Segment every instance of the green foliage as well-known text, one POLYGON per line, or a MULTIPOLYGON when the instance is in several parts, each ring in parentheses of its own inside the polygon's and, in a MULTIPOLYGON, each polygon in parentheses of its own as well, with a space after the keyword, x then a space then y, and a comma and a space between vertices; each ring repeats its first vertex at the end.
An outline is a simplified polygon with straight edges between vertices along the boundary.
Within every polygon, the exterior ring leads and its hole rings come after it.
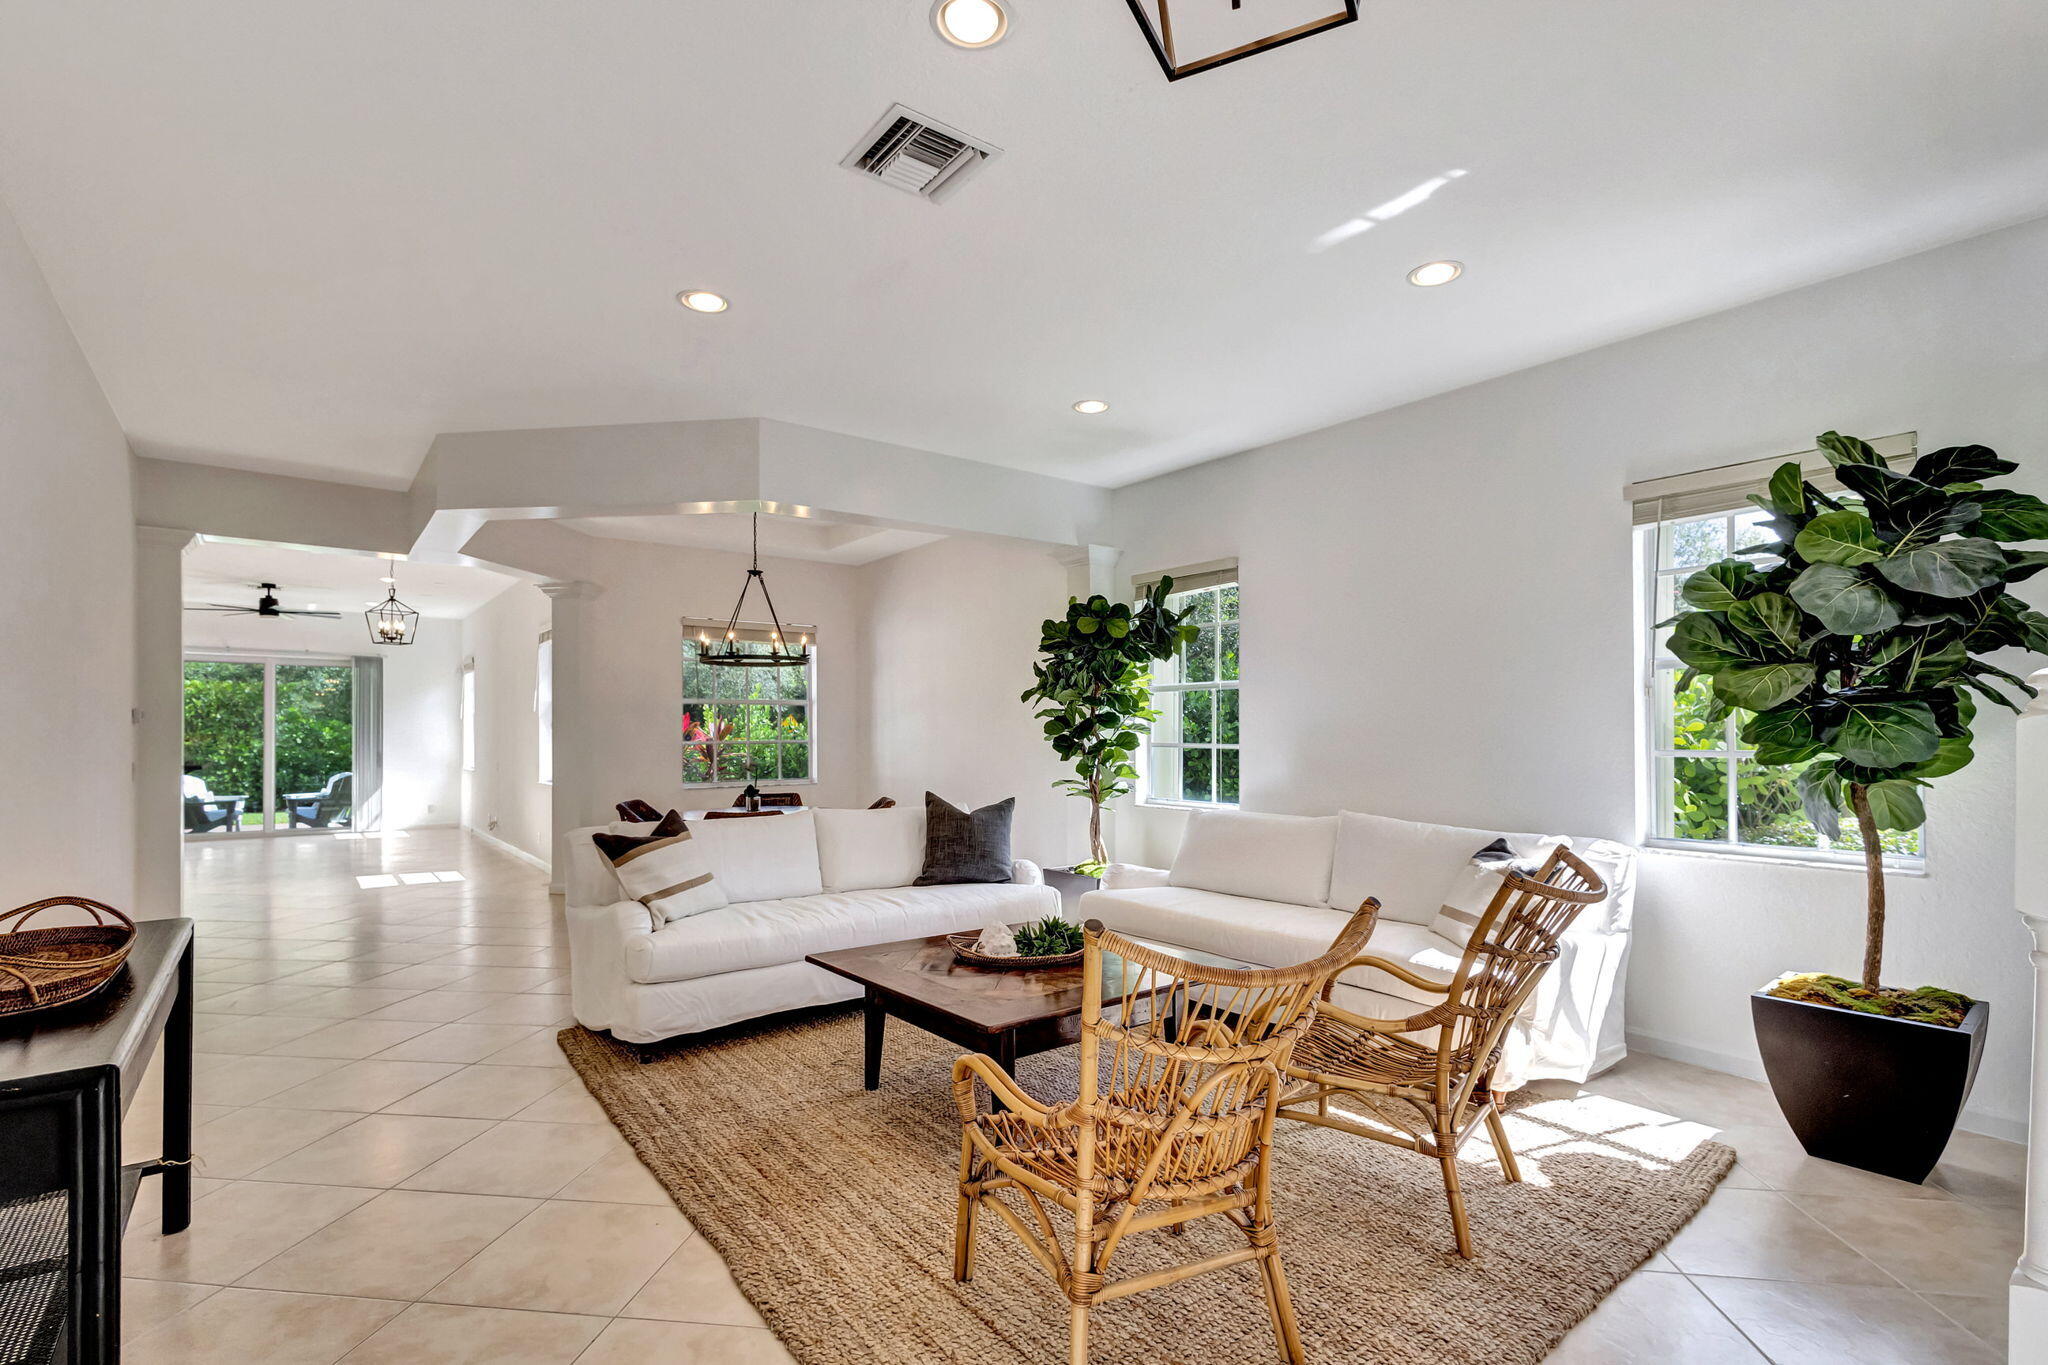
POLYGON ((1016 929, 1015 940, 1019 955, 1032 957, 1060 955, 1080 951, 1083 946, 1083 935, 1080 928, 1055 914, 1016 929))
MULTIPOLYGON (((2021 710, 2012 694, 2037 695, 2028 683, 1978 656, 2008 647, 2048 653, 2048 619, 2008 593, 2008 585, 2048 565, 2048 556, 2007 548, 2000 542, 2048 539, 2048 505, 2031 495, 1983 488, 1983 482, 2018 468, 1983 446, 1951 447, 1922 456, 1908 473, 1892 472, 1866 442, 1830 431, 1818 440, 1850 495, 1832 497, 1805 481, 1796 462, 1780 467, 1755 503, 1769 513, 1773 541, 1744 552, 1780 560, 1766 567, 1746 558, 1725 559, 1690 576, 1680 590, 1687 610, 1675 623, 1669 648, 1710 685, 1719 707, 1749 712, 1741 731, 1759 766, 1795 767, 1799 802, 1816 827, 1839 838, 1842 811, 1869 812, 1864 832, 1912 830, 1926 819, 1919 788, 1968 764, 1976 695, 2021 710)), ((1874 926, 1881 906, 1881 868, 1872 863, 1874 926)), ((1878 939, 1874 933, 1865 972, 1875 986, 1878 939)), ((1712 816, 1711 802, 1701 800, 1698 818, 1712 816)))
POLYGON ((1198 634, 1198 628, 1164 604, 1173 582, 1165 577, 1151 588, 1137 608, 1096 595, 1086 600, 1071 598, 1065 619, 1048 619, 1042 625, 1041 660, 1034 664, 1034 685, 1022 693, 1021 701, 1041 704, 1035 712, 1056 755, 1073 766, 1077 777, 1055 784, 1091 803, 1091 859, 1097 863, 1107 861, 1099 830, 1101 806, 1133 790, 1138 774, 1133 759, 1148 726, 1159 715, 1150 705, 1150 663, 1172 657, 1198 634))
MULTIPOLYGON (((184 666, 185 760, 216 794, 246 796, 245 823, 261 823, 263 783, 263 664, 193 661, 184 666)), ((342 665, 278 664, 276 672, 276 791, 281 796, 324 789, 330 778, 353 767, 353 669, 342 665)))

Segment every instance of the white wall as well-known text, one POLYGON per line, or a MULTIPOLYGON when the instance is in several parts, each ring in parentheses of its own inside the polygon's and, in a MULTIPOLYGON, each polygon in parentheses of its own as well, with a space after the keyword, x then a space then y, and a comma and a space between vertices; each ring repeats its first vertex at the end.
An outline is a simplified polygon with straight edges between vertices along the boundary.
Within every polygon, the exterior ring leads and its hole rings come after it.
POLYGON ((475 771, 464 775, 463 824, 501 840, 545 862, 551 860, 552 836, 552 789, 538 780, 538 734, 534 706, 538 637, 550 622, 550 600, 536 588, 520 582, 486 603, 462 622, 460 656, 475 660, 477 708, 475 771))
POLYGON ((0 861, 0 909, 66 892, 103 900, 145 918, 166 908, 135 905, 133 859, 134 537, 128 449, 121 429, 7 210, 0 206, 0 488, 5 488, 0 541, 0 751, 0 835, 8 852, 0 861))
POLYGON ((349 611, 337 620, 310 618, 264 619, 248 615, 218 616, 205 613, 186 613, 185 650, 357 656, 373 654, 383 660, 384 750, 382 827, 389 830, 460 823, 458 670, 464 629, 460 620, 421 618, 412 646, 372 647, 362 615, 349 611))
MULTIPOLYGON (((1826 428, 1873 435, 1918 429, 1923 448, 1980 441, 2024 462, 2024 486, 2048 492, 2048 221, 2007 230, 1121 490, 1115 513, 1126 573, 1238 555, 1243 568, 1244 798, 1252 809, 1316 813, 1344 806, 1472 825, 1636 837, 1630 532, 1624 482, 1802 449, 1826 428)), ((1629 1023, 1640 1045, 1736 1071, 1756 1068, 1746 994, 1784 969, 1856 970, 1863 890, 1859 874, 1653 852, 1644 859, 1629 989, 1629 1023)), ((2029 999, 2026 938, 2014 913, 2013 717, 1986 708, 1973 767, 1942 782, 1934 800, 1927 876, 1894 879, 1887 961, 1896 981, 1939 983, 1994 1002, 1993 1030, 1968 1121, 2012 1137, 2024 1111, 2029 999)), ((1136 812, 1125 856, 1170 857, 1177 831, 1156 813, 1136 812)))
POLYGON ((1045 865, 1065 865, 1087 856, 1085 804, 1050 786, 1069 774, 1053 754, 1038 722, 1017 695, 1030 684, 1043 619, 1065 613, 1068 571, 1043 549, 952 538, 868 565, 874 788, 906 804, 920 801, 926 789, 969 809, 1015 795, 1013 853, 1045 865))

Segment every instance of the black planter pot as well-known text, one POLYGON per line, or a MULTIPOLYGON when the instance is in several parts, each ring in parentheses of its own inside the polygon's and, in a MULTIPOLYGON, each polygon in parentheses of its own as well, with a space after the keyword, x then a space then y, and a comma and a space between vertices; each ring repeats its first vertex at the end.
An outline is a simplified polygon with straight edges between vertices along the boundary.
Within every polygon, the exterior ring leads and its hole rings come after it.
POLYGON ((1960 1026, 1952 1028, 1758 994, 1751 995, 1753 1023, 1767 1076, 1784 1115, 1809 1155, 1916 1183, 1923 1182, 1939 1160, 1973 1083, 1982 1054, 1989 1003, 1974 1002, 1960 1026))
POLYGON ((1043 872, 1046 883, 1056 889, 1062 897, 1064 918, 1080 923, 1079 902, 1082 895, 1100 888, 1100 878, 1082 874, 1070 868, 1045 868, 1043 872))

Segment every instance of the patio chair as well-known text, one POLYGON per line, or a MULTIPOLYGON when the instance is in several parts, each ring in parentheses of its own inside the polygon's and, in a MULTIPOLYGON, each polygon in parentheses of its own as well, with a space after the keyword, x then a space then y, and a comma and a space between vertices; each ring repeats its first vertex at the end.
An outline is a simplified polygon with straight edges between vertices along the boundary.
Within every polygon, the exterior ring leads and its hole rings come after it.
POLYGON ((247 798, 240 795, 208 795, 184 795, 183 802, 185 832, 193 834, 202 834, 239 827, 242 811, 247 798))
POLYGON ((1285 1066, 1289 1084, 1279 1116, 1336 1129, 1416 1152, 1440 1163, 1458 1254, 1470 1260, 1476 1254, 1458 1177, 1457 1152, 1483 1124, 1509 1183, 1521 1178, 1491 1083, 1505 1033, 1559 954, 1559 939, 1582 911, 1606 898, 1607 886, 1574 854, 1559 847, 1534 875, 1510 872, 1482 915, 1454 974, 1446 985, 1430 981, 1397 964, 1366 954, 1349 965, 1376 969, 1444 1000, 1402 1020, 1365 1018, 1329 1003, 1333 975, 1308 1031, 1285 1066), (1386 1130, 1328 1111, 1331 1099, 1352 1102, 1386 1125, 1386 1130))
POLYGON ((1317 994, 1369 936, 1379 903, 1368 900, 1348 922, 1329 951, 1314 961, 1283 969, 1230 969, 1194 964, 1107 931, 1095 920, 1085 926, 1078 1098, 1069 1103, 1046 1103, 1028 1094, 987 1055, 966 1055, 954 1063, 954 1092, 963 1125, 954 1278, 964 1282, 973 1275, 978 1214, 987 1208, 1014 1230, 1070 1303, 1070 1363, 1085 1365, 1092 1306, 1225 1267, 1256 1261, 1279 1352, 1291 1363, 1304 1361, 1270 1210, 1272 1135, 1287 1055, 1311 1025, 1317 994), (1153 1272, 1107 1278, 1116 1252, 1127 1235, 1158 1231, 1177 1234, 1191 1221, 1224 1218, 1244 1235, 1246 1246, 1153 1272), (1071 1216, 1071 1237, 1058 1234, 1048 1204, 1071 1216), (981 1112, 981 1088, 997 1103, 997 1112, 981 1112))
POLYGON ((286 795, 280 800, 289 818, 289 827, 327 828, 337 823, 348 825, 352 799, 352 773, 342 772, 332 776, 322 791, 286 795))

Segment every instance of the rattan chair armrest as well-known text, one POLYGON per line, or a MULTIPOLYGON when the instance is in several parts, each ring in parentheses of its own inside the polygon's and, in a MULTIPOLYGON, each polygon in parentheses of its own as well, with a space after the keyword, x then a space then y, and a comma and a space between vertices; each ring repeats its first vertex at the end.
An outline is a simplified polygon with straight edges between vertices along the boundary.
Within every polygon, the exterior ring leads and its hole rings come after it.
POLYGON ((964 1123, 972 1123, 979 1115, 974 1088, 977 1080, 1015 1116, 1038 1127, 1051 1126, 1055 1109, 1038 1101, 1021 1090, 1007 1073, 989 1057, 981 1054, 965 1054, 956 1059, 953 1070, 955 1099, 964 1123))
POLYGON ((1352 1027, 1383 1033, 1406 1033, 1439 1026, 1444 1022, 1444 1006, 1432 1006, 1428 1011, 1398 1019, 1383 1019, 1364 1016, 1325 1002, 1317 1005, 1317 1016, 1331 1018, 1352 1027))
POLYGON ((1356 958, 1338 973, 1338 977, 1349 971, 1362 967, 1370 968, 1384 972, 1416 988, 1439 994, 1448 994, 1451 988, 1449 984, 1434 982, 1392 961, 1372 955, 1362 955, 1356 958))

